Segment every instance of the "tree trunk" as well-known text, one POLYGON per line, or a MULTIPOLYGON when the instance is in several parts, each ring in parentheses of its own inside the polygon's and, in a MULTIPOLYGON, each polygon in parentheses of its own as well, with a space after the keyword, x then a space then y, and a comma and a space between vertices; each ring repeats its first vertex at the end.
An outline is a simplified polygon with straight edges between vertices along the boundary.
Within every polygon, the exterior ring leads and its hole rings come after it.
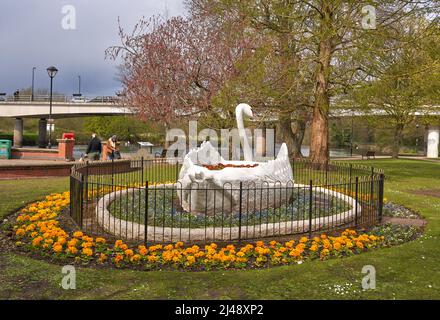
POLYGON ((399 155, 400 145, 401 147, 402 141, 402 134, 404 127, 404 125, 400 123, 396 125, 394 129, 394 138, 392 152, 392 158, 397 159, 399 155))
POLYGON ((289 158, 295 157, 294 156, 293 150, 295 149, 294 144, 294 140, 295 138, 292 131, 291 126, 291 121, 290 116, 280 116, 280 126, 283 142, 285 142, 287 146, 289 154, 289 158))
POLYGON ((316 72, 315 98, 311 130, 310 156, 311 162, 316 162, 325 163, 329 161, 329 133, 328 116, 330 100, 328 90, 328 85, 330 69, 331 49, 331 44, 329 40, 320 42, 319 63, 316 72))
POLYGON ((302 158, 303 156, 301 152, 301 147, 304 136, 305 128, 306 124, 304 120, 298 119, 290 120, 289 117, 280 117, 280 127, 283 139, 283 142, 285 142, 288 148, 289 154, 289 158, 302 158))
POLYGON ((302 158, 303 156, 301 150, 301 148, 304 137, 306 125, 306 121, 302 119, 295 119, 292 121, 293 143, 293 148, 292 152, 294 158, 302 158))

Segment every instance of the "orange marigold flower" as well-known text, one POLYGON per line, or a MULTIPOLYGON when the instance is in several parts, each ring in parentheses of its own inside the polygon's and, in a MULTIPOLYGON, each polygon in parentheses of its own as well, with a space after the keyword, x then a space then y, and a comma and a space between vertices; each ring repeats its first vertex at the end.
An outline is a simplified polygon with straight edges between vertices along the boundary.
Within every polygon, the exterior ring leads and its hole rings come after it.
POLYGON ((126 249, 124 252, 126 256, 133 256, 134 254, 133 250, 129 249, 126 249))
POLYGON ((83 248, 82 250, 82 254, 86 255, 87 256, 92 256, 93 252, 92 249, 85 247, 87 248, 83 248))
POLYGON ((82 238, 83 236, 83 232, 79 231, 77 231, 73 233, 73 237, 78 238, 82 238))
POLYGON ((114 247, 116 248, 120 247, 123 243, 123 241, 121 240, 116 240, 115 243, 114 247))
POLYGON ((59 253, 63 250, 63 246, 61 244, 57 243, 55 243, 52 248, 55 253, 59 253))
POLYGON ((79 251, 78 250, 77 248, 73 246, 69 246, 66 251, 67 251, 67 253, 75 254, 79 251))
POLYGON ((100 243, 105 244, 106 242, 106 240, 105 239, 101 237, 97 237, 95 241, 97 242, 95 243, 100 243))
POLYGON ((117 265, 122 259, 123 261, 123 256, 121 254, 117 254, 114 259, 114 261, 117 265))
POLYGON ((18 228, 16 231, 16 235, 19 236, 21 236, 25 234, 25 230, 21 228, 18 228))
POLYGON ((304 243, 308 241, 308 238, 306 237, 301 237, 299 241, 300 243, 304 243))
POLYGON ((183 246, 185 244, 183 242, 179 241, 175 243, 175 248, 179 248, 183 246))
POLYGON ((142 255, 146 255, 148 253, 148 249, 144 246, 143 245, 139 245, 138 248, 139 253, 142 255))

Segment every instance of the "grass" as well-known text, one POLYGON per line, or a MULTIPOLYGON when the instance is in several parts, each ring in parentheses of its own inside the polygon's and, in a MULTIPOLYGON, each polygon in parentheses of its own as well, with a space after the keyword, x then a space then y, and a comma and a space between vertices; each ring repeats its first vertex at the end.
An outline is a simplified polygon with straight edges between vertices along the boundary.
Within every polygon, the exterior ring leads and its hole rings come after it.
MULTIPOLYGON (((438 240, 440 233, 440 198, 413 194, 412 190, 427 189, 440 189, 440 163, 411 160, 374 160, 365 163, 384 169, 387 175, 385 195, 388 199, 420 211, 428 221, 425 237, 396 247, 378 250, 342 259, 323 261, 310 261, 300 265, 279 267, 261 270, 222 271, 204 272, 182 272, 160 271, 148 272, 110 269, 102 270, 77 267, 77 290, 63 290, 60 285, 62 275, 60 266, 16 254, 0 253, 0 298, 7 299, 26 298, 93 299, 281 299, 440 299, 440 277, 437 272, 440 261, 440 250, 438 246, 438 240), (375 290, 361 291, 361 282, 364 275, 361 271, 364 265, 373 265, 376 269, 377 281, 375 290), (336 293, 338 285, 347 288, 344 295, 336 293)), ((0 215, 4 215, 12 209, 52 191, 58 191, 68 184, 61 179, 42 179, 21 181, 0 181, 1 198, 0 215), (7 205, 2 199, 7 199, 7 205)))
POLYGON ((24 179, 20 180, 0 180, 0 219, 3 219, 4 216, 17 210, 17 208, 21 207, 28 203, 41 198, 50 193, 60 192, 68 190, 69 186, 69 179, 65 177, 59 178, 24 179))

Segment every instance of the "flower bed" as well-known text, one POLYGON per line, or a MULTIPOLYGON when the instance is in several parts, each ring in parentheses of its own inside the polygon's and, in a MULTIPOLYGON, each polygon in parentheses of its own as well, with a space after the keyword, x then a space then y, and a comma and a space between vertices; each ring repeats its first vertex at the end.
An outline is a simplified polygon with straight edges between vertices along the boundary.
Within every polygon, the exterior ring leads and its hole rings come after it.
POLYGON ((254 168, 258 166, 260 164, 244 164, 240 165, 234 164, 229 164, 217 163, 219 164, 209 165, 202 165, 209 170, 221 170, 225 168, 254 168))
POLYGON ((16 245, 25 248, 61 259, 85 263, 94 262, 102 264, 110 264, 117 267, 132 266, 144 269, 158 269, 166 267, 205 270, 219 268, 241 268, 264 267, 270 265, 282 265, 302 262, 308 259, 319 259, 323 260, 333 257, 344 257, 382 246, 384 242, 384 237, 371 234, 358 234, 353 230, 346 230, 336 237, 324 235, 310 239, 304 236, 298 240, 292 240, 284 242, 273 241, 267 242, 259 241, 238 246, 231 244, 221 247, 214 243, 200 247, 196 245, 188 247, 181 242, 165 245, 158 244, 147 247, 143 245, 132 247, 120 240, 109 244, 105 238, 92 238, 81 231, 67 232, 60 226, 59 216, 63 208, 69 205, 69 191, 61 194, 51 194, 42 201, 33 203, 22 209, 16 220, 14 227, 16 245))

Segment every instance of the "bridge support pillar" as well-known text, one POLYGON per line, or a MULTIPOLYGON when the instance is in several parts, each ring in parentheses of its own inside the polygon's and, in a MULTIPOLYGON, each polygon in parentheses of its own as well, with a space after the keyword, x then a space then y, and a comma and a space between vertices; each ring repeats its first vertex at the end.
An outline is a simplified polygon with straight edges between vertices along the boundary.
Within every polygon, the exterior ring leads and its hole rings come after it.
POLYGON ((39 121, 39 129, 38 144, 39 148, 46 148, 47 144, 46 138, 47 128, 47 121, 45 118, 41 118, 39 121))
POLYGON ((430 126, 428 127, 427 138, 427 158, 438 158, 439 154, 439 150, 440 130, 440 126, 430 126))
POLYGON ((13 135, 13 143, 14 147, 18 147, 19 148, 23 146, 23 119, 21 118, 16 118, 15 121, 13 135))

